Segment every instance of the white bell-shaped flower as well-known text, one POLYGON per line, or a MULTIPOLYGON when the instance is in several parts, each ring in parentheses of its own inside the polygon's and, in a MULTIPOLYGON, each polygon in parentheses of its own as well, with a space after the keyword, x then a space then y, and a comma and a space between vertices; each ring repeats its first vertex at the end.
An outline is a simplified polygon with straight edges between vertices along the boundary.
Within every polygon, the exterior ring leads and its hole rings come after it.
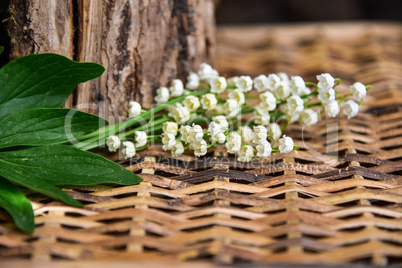
POLYGON ((112 135, 113 136, 109 136, 106 141, 106 145, 108 146, 108 150, 111 152, 116 152, 116 150, 120 148, 121 143, 120 139, 116 136, 112 135))
POLYGON ((294 147, 294 143, 292 139, 293 138, 288 137, 285 135, 284 134, 283 138, 279 139, 279 149, 281 153, 288 153, 292 151, 294 147))
POLYGON ((365 97, 367 92, 366 88, 363 83, 357 82, 350 86, 350 89, 353 94, 354 98, 356 98, 359 103, 364 97, 365 97))
POLYGON ((245 145, 244 147, 243 145, 238 153, 238 157, 237 160, 241 162, 249 162, 253 159, 254 155, 254 150, 252 146, 250 145, 245 145))
POLYGON ((161 87, 157 89, 155 98, 154 99, 157 104, 162 104, 168 102, 168 101, 170 97, 170 93, 168 88, 166 87, 161 87))
POLYGON ((133 143, 129 141, 124 141, 123 144, 124 148, 122 150, 122 154, 123 152, 124 156, 126 159, 131 158, 136 155, 136 149, 133 143))
POLYGON ((143 131, 135 131, 135 139, 136 143, 135 145, 137 148, 142 147, 146 145, 148 141, 147 138, 147 133, 143 131))
POLYGON ((201 102, 203 109, 210 110, 214 110, 217 104, 217 100, 215 94, 209 93, 202 95, 201 100, 201 102))
POLYGON ((129 112, 129 118, 132 118, 137 116, 141 114, 141 108, 142 110, 141 104, 135 101, 131 101, 133 102, 129 102, 129 107, 130 105, 129 112))
POLYGON ((349 119, 356 116, 359 110, 359 105, 355 102, 351 100, 350 100, 343 102, 343 111, 344 113, 349 119))
POLYGON ((272 149, 271 144, 267 141, 262 141, 261 143, 256 146, 257 152, 257 156, 265 158, 265 157, 269 157, 271 155, 272 149))
POLYGON ((187 89, 192 90, 197 89, 199 86, 199 78, 197 74, 193 72, 192 72, 187 76, 187 80, 186 87, 187 89))

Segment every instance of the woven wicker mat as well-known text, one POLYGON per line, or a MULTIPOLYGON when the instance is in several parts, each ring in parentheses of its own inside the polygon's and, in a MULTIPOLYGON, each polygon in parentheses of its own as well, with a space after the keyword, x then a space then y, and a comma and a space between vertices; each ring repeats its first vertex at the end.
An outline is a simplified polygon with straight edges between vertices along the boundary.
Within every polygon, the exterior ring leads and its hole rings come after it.
POLYGON ((334 119, 323 119, 317 125, 303 129, 299 126, 291 126, 287 132, 302 149, 286 155, 275 153, 267 161, 241 164, 225 154, 224 150, 216 149, 198 160, 189 154, 173 160, 157 146, 144 151, 132 162, 118 162, 140 175, 145 180, 139 185, 123 187, 110 185, 87 187, 62 187, 86 205, 82 209, 69 207, 36 194, 29 195, 35 210, 37 228, 32 236, 18 232, 7 214, 0 210, 0 257, 5 267, 41 264, 49 261, 54 265, 87 264, 99 267, 107 263, 162 265, 166 266, 236 264, 257 264, 328 265, 402 265, 402 97, 402 26, 390 24, 356 24, 219 28, 218 33, 217 62, 220 72, 226 75, 244 74, 255 75, 282 71, 292 75, 301 75, 308 81, 314 81, 316 75, 326 71, 344 80, 339 89, 346 90, 354 80, 373 85, 358 117, 347 120, 344 116, 334 119))

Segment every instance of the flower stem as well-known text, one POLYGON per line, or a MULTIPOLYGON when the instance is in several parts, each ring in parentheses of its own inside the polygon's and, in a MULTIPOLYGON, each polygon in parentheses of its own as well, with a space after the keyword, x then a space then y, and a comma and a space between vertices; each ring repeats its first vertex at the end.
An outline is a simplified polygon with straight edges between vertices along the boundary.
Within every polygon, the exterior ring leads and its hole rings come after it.
POLYGON ((176 98, 173 99, 152 109, 151 109, 146 112, 127 121, 108 126, 98 130, 91 134, 91 138, 81 142, 74 145, 73 146, 80 149, 87 150, 98 147, 104 145, 106 141, 106 137, 113 135, 138 123, 151 117, 153 114, 166 108, 173 104, 177 103, 184 100, 186 96, 192 95, 195 96, 201 95, 209 92, 209 89, 193 92, 187 95, 176 98))
POLYGON ((335 78, 336 83, 337 82, 334 86, 333 88, 337 87, 338 86, 342 83, 342 80, 339 78, 335 78))

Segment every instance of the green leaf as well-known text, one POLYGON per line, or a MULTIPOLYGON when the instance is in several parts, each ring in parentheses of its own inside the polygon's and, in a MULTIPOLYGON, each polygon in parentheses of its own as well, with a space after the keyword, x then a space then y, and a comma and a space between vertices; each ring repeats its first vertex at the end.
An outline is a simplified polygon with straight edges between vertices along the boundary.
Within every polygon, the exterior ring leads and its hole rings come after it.
MULTIPOLYGON (((40 177, 40 172, 37 170, 35 174, 29 174, 29 169, 21 166, 15 165, 6 161, 0 160, 0 175, 15 183, 25 187, 53 198, 54 199, 59 200, 69 205, 78 207, 82 207, 82 204, 73 198, 65 192, 53 185, 47 182, 45 179, 48 175, 46 170, 42 170, 42 177, 40 177)), ((41 167, 36 167, 39 169, 41 167)), ((35 169, 35 167, 32 168, 35 169)))
POLYGON ((78 137, 96 130, 106 125, 107 121, 94 115, 70 109, 50 108, 39 108, 19 111, 0 120, 0 148, 5 148, 15 146, 31 146, 46 145, 62 143, 73 141, 78 137))
POLYGON ((20 230, 27 233, 32 233, 35 227, 33 210, 31 204, 27 198, 23 195, 17 187, 5 179, 0 176, 0 206, 4 208, 11 216, 14 219, 15 223, 20 230))
POLYGON ((68 204, 76 206, 78 202, 74 204, 65 196, 60 196, 60 192, 53 192, 50 186, 57 185, 91 185, 103 183, 114 183, 124 185, 136 184, 141 182, 141 178, 118 164, 111 161, 99 155, 81 150, 67 145, 49 145, 13 151, 8 151, 0 152, 0 175, 16 183, 64 202, 68 204))
POLYGON ((44 54, 35 54, 22 57, 7 64, 0 69, 0 118, 4 117, 20 110, 35 108, 53 108, 60 107, 66 100, 70 94, 78 84, 100 76, 104 71, 104 67, 95 63, 79 63, 57 54, 46 53, 44 54))
POLYGON ((0 54, 4 51, 4 47, 2 46, 0 46, 0 54))

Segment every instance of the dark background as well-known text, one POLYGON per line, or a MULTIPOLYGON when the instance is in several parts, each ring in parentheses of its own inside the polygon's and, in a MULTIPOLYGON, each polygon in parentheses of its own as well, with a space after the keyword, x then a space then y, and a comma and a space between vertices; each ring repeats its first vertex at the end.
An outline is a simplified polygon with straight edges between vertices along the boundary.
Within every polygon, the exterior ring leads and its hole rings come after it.
MULTIPOLYGON (((317 21, 354 21, 359 20, 370 21, 377 20, 402 22, 402 0, 217 0, 216 19, 218 25, 223 24, 227 24, 284 23, 312 22, 317 21)), ((9 40, 5 26, 7 22, 2 22, 10 16, 7 14, 8 0, 0 0, 0 45, 4 46, 5 50, 0 57, 0 67, 8 62, 9 40)), ((63 0, 50 0, 53 1, 65 1, 63 0)))
POLYGON ((290 23, 303 22, 326 21, 351 21, 362 20, 369 21, 373 20, 392 21, 402 21, 402 0, 219 0, 216 11, 216 19, 218 24, 241 24, 264 23, 290 23))

